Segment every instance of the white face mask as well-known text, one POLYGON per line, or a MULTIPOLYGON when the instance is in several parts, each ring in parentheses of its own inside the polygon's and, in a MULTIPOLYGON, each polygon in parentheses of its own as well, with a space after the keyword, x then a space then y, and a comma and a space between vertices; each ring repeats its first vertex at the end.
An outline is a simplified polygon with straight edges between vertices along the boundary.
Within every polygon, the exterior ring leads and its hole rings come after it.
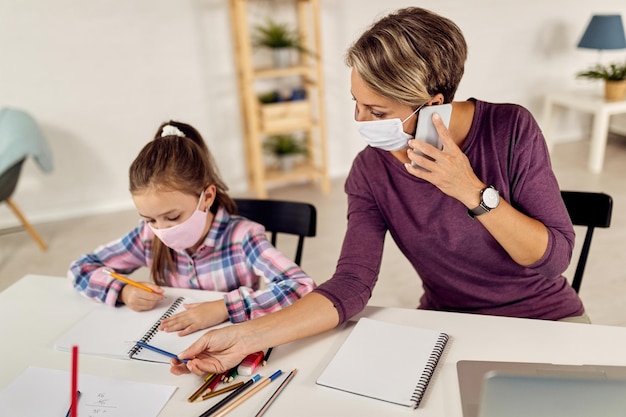
POLYGON ((425 105, 422 105, 402 121, 398 118, 369 121, 355 121, 358 130, 363 139, 367 142, 369 146, 382 149, 388 151, 394 151, 409 147, 407 141, 413 138, 413 136, 404 132, 403 127, 404 123, 421 109, 425 105))

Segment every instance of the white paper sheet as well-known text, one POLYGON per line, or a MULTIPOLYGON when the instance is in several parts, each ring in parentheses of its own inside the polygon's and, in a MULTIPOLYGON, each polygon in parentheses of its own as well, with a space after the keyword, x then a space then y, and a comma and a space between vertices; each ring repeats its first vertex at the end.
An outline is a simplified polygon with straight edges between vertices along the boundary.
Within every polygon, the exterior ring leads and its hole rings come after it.
MULTIPOLYGON (((176 386, 161 385, 101 377, 80 373, 78 379, 78 386, 81 393, 78 404, 78 417, 156 417, 176 390, 176 386)), ((0 416, 39 417, 45 416, 62 417, 66 415, 69 409, 71 398, 71 377, 69 372, 58 370, 34 367, 29 367, 0 393, 0 416)))

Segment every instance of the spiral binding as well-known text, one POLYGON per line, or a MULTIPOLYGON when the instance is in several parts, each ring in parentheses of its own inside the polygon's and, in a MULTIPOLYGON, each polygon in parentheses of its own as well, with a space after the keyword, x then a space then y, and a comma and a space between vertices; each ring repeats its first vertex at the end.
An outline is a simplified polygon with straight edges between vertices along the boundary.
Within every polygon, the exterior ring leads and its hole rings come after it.
POLYGON ((417 409, 423 397, 427 387, 437 366, 438 362, 442 355, 449 338, 448 334, 441 333, 430 355, 424 370, 411 397, 411 401, 414 402, 413 408, 417 409))
MULTIPOLYGON (((139 341, 144 343, 148 343, 155 335, 158 331, 158 326, 160 325, 161 321, 172 316, 179 307, 184 302, 185 298, 181 296, 176 299, 168 309, 164 313, 152 326, 144 335, 139 341)), ((132 358, 136 354, 141 351, 142 347, 136 344, 128 351, 128 356, 132 358)))

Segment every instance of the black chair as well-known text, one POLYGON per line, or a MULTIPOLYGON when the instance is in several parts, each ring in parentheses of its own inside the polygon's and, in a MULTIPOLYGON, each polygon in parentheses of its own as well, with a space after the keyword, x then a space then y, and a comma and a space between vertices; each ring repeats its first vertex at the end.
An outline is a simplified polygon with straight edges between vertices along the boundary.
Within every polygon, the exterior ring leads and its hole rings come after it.
POLYGON ((594 229, 597 227, 608 228, 611 222, 613 202, 612 197, 604 193, 567 191, 561 191, 562 197, 572 222, 575 225, 587 227, 585 238, 580 254, 573 279, 571 284, 577 293, 579 292, 589 252, 594 229))
POLYGON ((17 205, 12 199, 11 197, 17 185, 23 164, 26 159, 22 159, 2 173, 0 173, 0 202, 6 202, 9 207, 18 218, 24 227, 43 251, 47 250, 47 246, 32 225, 27 220, 17 205))
POLYGON ((278 233, 294 235, 298 236, 298 242, 294 260, 296 264, 300 265, 302 257, 303 247, 305 237, 314 237, 316 234, 317 215, 315 206, 308 203, 277 200, 235 198, 234 200, 238 208, 238 214, 264 226, 271 236, 271 242, 275 247, 278 233))

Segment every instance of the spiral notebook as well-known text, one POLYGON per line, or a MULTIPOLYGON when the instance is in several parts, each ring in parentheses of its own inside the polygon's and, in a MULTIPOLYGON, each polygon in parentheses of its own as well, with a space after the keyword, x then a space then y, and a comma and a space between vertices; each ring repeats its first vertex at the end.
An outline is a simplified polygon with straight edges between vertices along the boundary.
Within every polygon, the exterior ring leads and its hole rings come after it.
POLYGON ((135 342, 142 341, 172 353, 177 354, 185 349, 201 336, 205 332, 197 332, 181 337, 176 332, 168 333, 158 330, 160 321, 184 310, 183 304, 188 303, 199 302, 188 297, 180 296, 164 298, 153 310, 137 312, 125 306, 114 308, 102 304, 92 311, 56 340, 54 346, 57 351, 70 351, 73 345, 78 345, 81 354, 92 355, 122 359, 134 359, 169 364, 170 358, 140 347, 135 342))
POLYGON ((419 406, 449 339, 447 334, 438 331, 380 321, 362 317, 315 382, 320 385, 380 400, 415 408, 419 406))

